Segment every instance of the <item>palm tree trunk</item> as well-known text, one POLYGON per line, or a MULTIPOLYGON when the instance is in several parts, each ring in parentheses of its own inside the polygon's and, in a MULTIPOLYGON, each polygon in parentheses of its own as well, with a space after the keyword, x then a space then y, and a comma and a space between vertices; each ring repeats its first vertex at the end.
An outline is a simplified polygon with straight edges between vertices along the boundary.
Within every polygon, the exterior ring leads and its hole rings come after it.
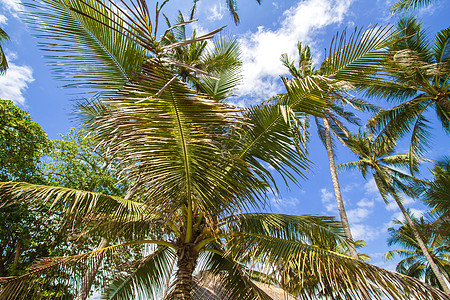
POLYGON ((349 241, 348 248, 350 256, 355 259, 358 259, 356 248, 354 244, 349 225, 342 197, 338 179, 337 174, 332 144, 331 137, 331 132, 329 123, 326 118, 322 118, 324 124, 326 144, 326 148, 328 156, 329 163, 332 182, 340 216, 341 221, 344 231, 345 236, 349 241))
POLYGON ((20 238, 18 238, 16 244, 14 258, 13 267, 14 265, 14 270, 16 270, 18 266, 21 253, 22 253, 22 244, 20 238))
MULTIPOLYGON (((97 272, 101 264, 103 259, 102 255, 99 255, 94 258, 93 257, 93 262, 88 267, 88 269, 82 282, 81 287, 76 298, 76 300, 86 300, 88 296, 95 278, 97 272)), ((97 248, 98 250, 107 246, 109 242, 106 238, 102 238, 97 248)))
POLYGON ((197 262, 198 254, 194 249, 192 245, 188 244, 183 244, 178 247, 177 252, 178 261, 177 262, 177 266, 178 268, 176 276, 175 287, 173 293, 173 299, 186 300, 192 300, 191 295, 193 279, 193 273, 197 262))
POLYGON ((398 195, 394 192, 392 194, 397 204, 404 216, 410 226, 415 237, 422 251, 434 273, 440 284, 444 290, 444 292, 450 295, 450 290, 441 273, 435 262, 433 260, 429 252, 427 247, 420 236, 416 226, 408 213, 404 207, 398 195))
POLYGON ((438 98, 437 103, 447 110, 449 113, 450 111, 450 100, 445 96, 443 96, 438 98))

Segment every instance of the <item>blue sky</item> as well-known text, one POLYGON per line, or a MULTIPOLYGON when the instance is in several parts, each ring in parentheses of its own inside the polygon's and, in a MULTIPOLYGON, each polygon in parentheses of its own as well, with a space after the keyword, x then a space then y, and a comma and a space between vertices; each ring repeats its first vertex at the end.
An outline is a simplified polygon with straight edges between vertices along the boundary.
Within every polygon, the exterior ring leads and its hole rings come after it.
MULTIPOLYGON (((279 61, 281 53, 287 53, 295 59, 297 41, 307 42, 311 47, 318 63, 322 60, 324 51, 329 45, 333 35, 347 27, 352 30, 355 26, 366 27, 372 25, 381 26, 395 23, 398 17, 392 16, 389 9, 395 1, 389 0, 342 0, 262 1, 262 6, 253 0, 238 0, 241 22, 239 26, 234 25, 224 0, 200 0, 198 4, 197 21, 194 25, 200 34, 227 24, 222 34, 239 39, 242 51, 244 77, 242 86, 236 93, 235 104, 247 105, 267 99, 276 93, 283 91, 279 76, 288 74, 279 61)), ((11 37, 11 41, 4 45, 11 66, 5 76, 0 77, 0 99, 11 99, 22 108, 29 111, 34 121, 39 123, 51 139, 67 133, 70 127, 77 125, 72 112, 73 100, 80 96, 74 88, 70 90, 61 88, 62 83, 54 80, 34 37, 18 12, 22 8, 17 0, 0 0, 0 25, 11 37)), ((387 206, 380 198, 372 180, 365 181, 360 174, 346 171, 339 174, 345 203, 353 234, 355 239, 364 239, 368 245, 360 251, 371 255, 371 263, 393 270, 396 262, 384 262, 383 255, 389 250, 386 244, 387 231, 392 219, 400 217, 399 210, 393 205, 387 206)), ((270 200, 270 207, 274 212, 293 214, 338 215, 334 197, 325 150, 313 133, 310 148, 310 158, 314 164, 306 180, 300 180, 300 186, 291 185, 290 189, 282 188, 280 195, 273 195, 270 200)), ((430 6, 416 12, 432 37, 439 30, 449 26, 449 1, 437 0, 430 6)), ((450 140, 437 125, 434 129, 435 139, 427 157, 435 158, 450 153, 450 140)), ((170 19, 174 21, 179 8, 187 14, 191 5, 191 0, 171 0, 164 11, 170 19)), ((408 198, 404 204, 419 216, 424 210, 423 204, 408 198)), ((342 147, 338 147, 337 163, 346 162, 354 159, 353 155, 342 147)), ((399 152, 406 151, 406 144, 400 144, 399 152)), ((376 104, 386 106, 383 101, 376 104)), ((154 1, 149 1, 151 9, 154 1)), ((428 169, 424 167, 424 177, 428 169)))

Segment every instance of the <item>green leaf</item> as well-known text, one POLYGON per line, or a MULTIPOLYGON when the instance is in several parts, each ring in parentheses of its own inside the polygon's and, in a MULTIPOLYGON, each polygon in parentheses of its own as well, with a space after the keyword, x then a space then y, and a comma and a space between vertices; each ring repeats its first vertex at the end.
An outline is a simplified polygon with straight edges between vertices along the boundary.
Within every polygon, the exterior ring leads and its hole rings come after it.
POLYGON ((161 299, 161 295, 162 289, 165 285, 167 280, 171 275, 170 265, 175 258, 175 256, 172 249, 165 247, 158 249, 146 257, 133 263, 136 267, 130 274, 121 274, 120 278, 116 278, 104 292, 102 298, 105 299, 117 300, 124 299, 131 299, 137 297, 148 299, 161 299))

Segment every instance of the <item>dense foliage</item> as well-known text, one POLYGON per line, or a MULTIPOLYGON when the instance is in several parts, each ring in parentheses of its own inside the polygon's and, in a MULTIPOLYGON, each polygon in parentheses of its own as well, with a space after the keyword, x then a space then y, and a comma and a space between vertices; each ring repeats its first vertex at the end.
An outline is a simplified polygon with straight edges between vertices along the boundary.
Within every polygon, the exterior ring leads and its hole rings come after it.
MULTIPOLYGON (((56 76, 72 86, 85 87, 97 95, 76 104, 86 129, 72 132, 48 145, 45 139, 32 145, 23 142, 22 135, 31 132, 10 125, 3 130, 5 176, 0 179, 0 207, 17 227, 0 224, 0 230, 9 230, 8 262, 1 279, 0 299, 39 297, 86 299, 94 284, 107 299, 199 299, 205 288, 214 288, 231 299, 271 299, 262 283, 282 288, 295 296, 307 299, 312 294, 348 299, 409 299, 410 294, 419 299, 448 299, 448 295, 411 278, 373 266, 359 259, 349 233, 346 238, 338 221, 328 217, 263 213, 268 195, 278 189, 274 175, 295 183, 310 167, 306 149, 309 115, 323 121, 318 130, 329 151, 330 168, 334 170, 331 131, 358 156, 358 162, 344 164, 373 175, 383 198, 392 196, 404 213, 418 242, 422 242, 402 204, 400 194, 416 195, 408 184, 418 180, 396 168, 408 166, 415 172, 427 138, 423 112, 431 105, 435 105, 444 129, 448 131, 448 75, 448 31, 439 32, 432 50, 422 39, 421 27, 412 19, 402 19, 398 27, 403 30, 391 35, 388 28, 370 28, 336 36, 319 70, 314 69, 309 47, 300 45, 298 67, 285 56, 281 59, 293 76, 281 78, 287 91, 271 101, 245 108, 238 108, 225 103, 240 82, 239 45, 218 38, 211 46, 205 41, 214 37, 221 29, 199 36, 186 34, 186 24, 193 22, 194 7, 187 21, 180 12, 176 25, 165 19, 170 28, 159 36, 158 19, 165 2, 156 5, 156 18, 151 18, 145 2, 97 0, 39 0, 30 5, 31 25, 37 31, 56 76), (377 139, 365 133, 350 135, 342 120, 358 125, 357 116, 344 110, 345 104, 361 110, 374 111, 376 106, 348 96, 350 90, 364 90, 366 94, 407 100, 397 108, 380 112, 370 122, 372 130, 381 132, 377 139), (411 123, 413 127, 410 154, 394 155, 396 140, 409 132, 411 123)), ((33 124, 23 112, 11 106, 31 129, 33 124)), ((237 23, 235 1, 227 1, 237 23)), ((13 114, 6 117, 16 123, 13 114)), ((433 270, 439 280, 439 271, 433 270)))

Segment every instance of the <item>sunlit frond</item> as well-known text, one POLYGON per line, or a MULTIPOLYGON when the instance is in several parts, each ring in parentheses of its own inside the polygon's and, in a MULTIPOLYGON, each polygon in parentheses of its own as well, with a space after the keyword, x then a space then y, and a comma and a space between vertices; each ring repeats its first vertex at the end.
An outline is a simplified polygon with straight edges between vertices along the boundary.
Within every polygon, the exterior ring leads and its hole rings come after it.
POLYGON ((133 266, 128 267, 128 272, 122 272, 119 274, 120 278, 116 278, 109 286, 103 294, 103 299, 119 300, 122 299, 133 299, 137 297, 140 299, 162 299, 162 290, 165 285, 168 278, 172 275, 170 269, 171 263, 175 258, 175 254, 171 248, 164 247, 157 250, 143 259, 133 262, 133 266))
POLYGON ((334 38, 329 50, 329 54, 322 64, 320 69, 320 73, 335 80, 346 81, 358 84, 372 84, 375 79, 370 75, 374 70, 378 70, 379 66, 379 62, 383 60, 385 53, 385 48, 394 42, 391 32, 391 27, 374 27, 366 30, 356 29, 347 37, 347 32, 344 30, 341 34, 337 34, 334 38))
MULTIPOLYGON (((72 287, 76 288, 81 284, 80 275, 76 273, 80 266, 84 266, 84 271, 88 269, 93 265, 97 265, 100 260, 112 258, 134 245, 157 244, 165 242, 151 241, 135 241, 131 242, 110 246, 85 253, 66 257, 54 257, 44 258, 36 262, 34 266, 24 275, 6 278, 0 278, 2 285, 0 292, 0 299, 22 299, 33 298, 34 295, 44 292, 47 287, 49 282, 54 282, 56 286, 64 287, 70 284, 72 287)), ((170 243, 165 243, 165 246, 174 247, 170 243)), ((63 293, 58 296, 63 299, 63 293)))
POLYGON ((5 206, 18 201, 25 201, 31 205, 35 205, 44 209, 57 210, 63 212, 69 217, 73 217, 77 216, 86 220, 103 215, 114 216, 118 218, 128 217, 133 215, 137 217, 143 216, 149 209, 141 203, 131 200, 119 197, 61 187, 46 186, 26 183, 7 182, 0 184, 0 194, 2 202, 0 207, 5 206))
POLYGON ((400 1, 395 4, 395 5, 391 7, 391 11, 395 12, 393 13, 397 13, 399 12, 417 8, 428 5, 434 1, 430 0, 400 0, 400 1))
POLYGON ((300 298, 307 299, 312 291, 318 292, 324 290, 347 299, 363 299, 363 295, 371 295, 372 299, 382 299, 383 294, 386 298, 401 299, 407 299, 405 295, 413 294, 419 299, 449 299, 446 295, 440 291, 424 284, 419 281, 348 257, 337 253, 325 250, 304 243, 253 234, 246 234, 245 238, 238 242, 230 241, 230 252, 237 256, 243 256, 264 269, 274 265, 282 266, 285 271, 289 270, 296 274, 290 286, 284 287, 289 291, 301 291, 305 294, 297 293, 300 298), (307 281, 311 279, 310 275, 315 279, 313 286, 308 286, 307 281))
MULTIPOLYGON (((131 21, 132 17, 128 16, 112 2, 104 2, 93 0, 42 0, 29 5, 33 14, 29 16, 29 22, 40 38, 40 47, 47 52, 50 61, 57 78, 71 82, 66 85, 77 85, 81 84, 96 91, 115 90, 133 78, 150 52, 139 43, 136 43, 136 36, 143 33, 141 25, 136 22, 131 21)), ((144 34, 148 39, 149 33, 144 34)))
POLYGON ((232 232, 239 233, 243 232, 263 235, 296 241, 324 241, 328 240, 335 241, 344 238, 340 224, 331 217, 322 217, 303 215, 289 215, 265 213, 247 213, 231 218, 225 220, 228 229, 232 232))
POLYGON ((211 214, 223 205, 227 206, 236 199, 233 195, 251 190, 242 186, 239 172, 244 172, 243 178, 252 178, 242 161, 232 157, 225 144, 233 144, 234 137, 226 134, 233 130, 238 130, 242 123, 236 108, 213 100, 189 88, 156 61, 150 60, 143 66, 142 73, 132 82, 123 87, 118 95, 105 103, 109 105, 110 110, 98 116, 90 125, 99 142, 99 146, 107 150, 110 155, 119 157, 122 167, 121 176, 125 176, 129 181, 144 182, 150 204, 156 207, 170 203, 176 208, 185 204, 190 205, 195 201, 197 207, 206 214, 211 214), (234 188, 233 180, 242 191, 237 192, 234 188), (226 175, 231 164, 234 171, 226 175))
POLYGON ((6 70, 8 67, 8 65, 5 54, 1 45, 3 42, 9 40, 9 36, 6 33, 1 27, 0 30, 0 75, 4 74, 6 70))

